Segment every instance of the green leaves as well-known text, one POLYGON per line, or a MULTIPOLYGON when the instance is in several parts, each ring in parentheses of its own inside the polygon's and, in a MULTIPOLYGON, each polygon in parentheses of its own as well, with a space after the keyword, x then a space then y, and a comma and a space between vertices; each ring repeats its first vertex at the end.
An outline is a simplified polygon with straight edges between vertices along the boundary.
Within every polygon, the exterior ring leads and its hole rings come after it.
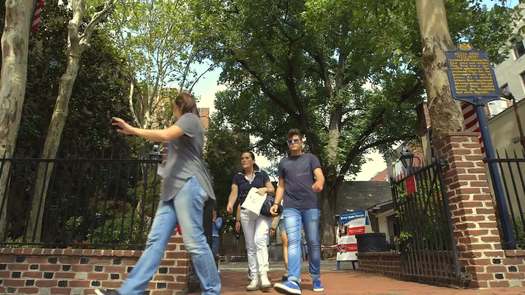
POLYGON ((196 81, 199 75, 192 66, 202 61, 202 55, 198 47, 191 44, 191 34, 192 28, 187 21, 192 18, 188 13, 186 1, 120 1, 116 8, 115 13, 109 24, 109 32, 119 49, 124 55, 132 70, 129 79, 129 83, 134 83, 137 89, 132 95, 130 106, 134 111, 136 124, 148 128, 161 126, 165 123, 155 118, 156 115, 163 113, 163 106, 170 103, 169 98, 164 96, 163 89, 169 88, 178 89, 189 89, 196 81))
POLYGON ((207 162, 213 179, 214 189, 217 199, 217 203, 219 210, 225 206, 227 202, 231 187, 233 175, 240 170, 240 158, 241 152, 249 150, 249 138, 247 133, 239 130, 233 130, 224 125, 220 118, 213 117, 207 135, 205 158, 207 162))
MULTIPOLYGON (((276 156, 283 153, 287 147, 283 144, 286 131, 292 127, 300 127, 306 134, 309 148, 324 159, 328 156, 325 150, 330 128, 335 128, 340 135, 338 146, 338 166, 352 160, 359 164, 362 152, 357 145, 376 147, 374 143, 379 139, 389 143, 387 136, 401 137, 391 131, 406 130, 401 128, 382 130, 379 126, 369 127, 376 117, 395 112, 391 119, 403 126, 411 126, 414 118, 410 115, 411 110, 386 101, 396 101, 389 84, 403 84, 394 82, 413 72, 406 64, 405 48, 397 48, 391 41, 402 34, 406 25, 394 16, 395 2, 361 1, 238 1, 233 2, 217 1, 190 1, 193 12, 200 21, 195 33, 210 58, 223 65, 222 81, 229 86, 229 90, 217 95, 216 107, 223 120, 257 138, 256 147, 268 156, 276 156), (353 149, 358 151, 349 160, 347 154, 353 149), (373 89, 365 90, 364 84, 375 84, 373 89), (397 28, 396 36, 391 34, 397 28), (375 132, 384 132, 384 136, 375 132)), ((413 35, 418 36, 415 29, 413 35)))
MULTIPOLYGON (((111 149, 120 150, 124 156, 130 152, 125 138, 119 136, 108 126, 112 115, 130 119, 126 101, 129 83, 124 79, 128 69, 121 56, 103 30, 96 30, 93 34, 90 47, 84 52, 77 82, 74 87, 70 104, 70 110, 62 138, 59 157, 75 155, 91 155, 90 157, 100 156, 103 152, 110 154, 111 149)), ((58 90, 58 82, 65 69, 66 58, 65 53, 67 38, 67 23, 70 17, 69 12, 64 6, 58 6, 56 0, 48 2, 42 13, 42 24, 39 31, 31 35, 28 62, 28 76, 25 101, 17 145, 16 156, 38 156, 42 147, 58 90)), ((4 6, 0 6, 0 19, 3 19, 4 6)))
POLYGON ((454 0, 456 1, 446 1, 450 28, 453 38, 456 43, 470 43, 473 47, 487 52, 494 63, 500 63, 507 55, 509 48, 505 46, 507 40, 509 39, 513 29, 513 25, 517 18, 516 9, 505 7, 506 1, 492 0, 494 6, 490 9, 479 0, 467 1, 454 0))
MULTIPOLYGON (((244 130, 257 139, 256 146, 269 157, 283 154, 287 145, 281 144, 288 128, 299 127, 307 134, 309 149, 319 154, 325 164, 328 157, 327 144, 330 130, 337 130, 337 168, 340 176, 357 172, 363 154, 370 148, 385 149, 398 140, 410 138, 414 135, 415 117, 414 107, 423 100, 422 73, 420 64, 421 45, 414 1, 394 0, 372 0, 240 1, 188 1, 195 21, 192 40, 215 62, 223 66, 221 80, 230 88, 217 96, 216 106, 222 121, 244 130)), ((508 9, 499 7, 489 10, 477 1, 455 0, 447 1, 451 32, 456 40, 468 40, 497 58, 497 49, 505 40, 504 18, 508 16, 508 9)))

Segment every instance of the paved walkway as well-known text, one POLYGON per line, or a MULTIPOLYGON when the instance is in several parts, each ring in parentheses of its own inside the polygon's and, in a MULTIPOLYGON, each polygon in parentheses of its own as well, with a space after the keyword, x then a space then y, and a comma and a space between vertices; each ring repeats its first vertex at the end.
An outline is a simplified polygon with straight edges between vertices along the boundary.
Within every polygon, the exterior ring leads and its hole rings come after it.
MULTIPOLYGON (((457 295, 472 295, 476 294, 485 295, 510 295, 525 294, 525 288, 510 288, 483 290, 470 290, 439 287, 416 283, 396 280, 381 276, 362 273, 350 270, 336 271, 333 262, 323 262, 322 269, 322 279, 325 286, 325 290, 324 294, 335 295, 351 295, 355 294, 386 295, 411 295, 415 294, 432 295, 442 295, 446 294, 457 295)), ((234 263, 221 266, 221 274, 223 286, 223 290, 222 294, 235 295, 247 294, 244 288, 248 283, 245 263, 234 263)), ((269 276, 274 283, 279 281, 283 273, 281 265, 272 265, 272 271, 269 276)), ((304 274, 302 278, 303 282, 303 294, 321 294, 311 291, 312 286, 311 281, 308 275, 304 274)), ((280 294, 273 290, 269 292, 264 293, 260 291, 249 292, 249 294, 257 295, 264 294, 280 294)))

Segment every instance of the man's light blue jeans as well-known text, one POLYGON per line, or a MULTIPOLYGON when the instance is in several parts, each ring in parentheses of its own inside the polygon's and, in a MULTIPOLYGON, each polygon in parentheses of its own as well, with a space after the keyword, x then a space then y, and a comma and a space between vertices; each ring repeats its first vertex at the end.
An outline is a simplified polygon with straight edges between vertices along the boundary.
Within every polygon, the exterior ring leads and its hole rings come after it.
POLYGON ((283 212, 285 226, 288 237, 288 280, 298 282, 299 284, 301 276, 301 264, 302 260, 301 249, 301 229, 304 227, 308 247, 309 271, 313 281, 320 278, 320 263, 321 259, 320 246, 320 220, 320 209, 305 209, 285 208, 283 212))
POLYGON ((212 253, 207 243, 202 224, 204 202, 209 198, 195 177, 191 177, 172 200, 166 201, 160 201, 148 238, 145 250, 122 286, 118 291, 122 295, 142 295, 147 287, 148 283, 156 272, 164 253, 167 244, 177 224, 180 224, 184 244, 191 257, 197 275, 201 284, 202 294, 220 294, 221 286, 220 279, 212 253))

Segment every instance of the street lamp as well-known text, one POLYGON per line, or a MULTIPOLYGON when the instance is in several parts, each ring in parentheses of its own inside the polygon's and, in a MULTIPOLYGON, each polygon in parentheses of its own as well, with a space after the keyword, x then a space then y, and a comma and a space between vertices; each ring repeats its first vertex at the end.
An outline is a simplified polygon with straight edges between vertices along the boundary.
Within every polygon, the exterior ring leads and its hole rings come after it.
POLYGON ((414 158, 414 154, 412 153, 408 147, 403 147, 402 151, 401 152, 400 160, 404 168, 410 173, 412 169, 413 165, 414 158))
POLYGON ((162 159, 161 151, 160 150, 160 146, 157 144, 155 144, 149 154, 150 161, 151 160, 152 160, 160 162, 162 159))

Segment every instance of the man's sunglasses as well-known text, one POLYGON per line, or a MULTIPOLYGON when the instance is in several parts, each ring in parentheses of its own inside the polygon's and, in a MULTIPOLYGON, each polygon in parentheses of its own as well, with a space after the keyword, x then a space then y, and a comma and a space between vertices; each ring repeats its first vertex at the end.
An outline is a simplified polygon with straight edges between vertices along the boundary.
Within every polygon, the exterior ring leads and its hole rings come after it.
POLYGON ((295 143, 299 143, 302 141, 299 139, 288 139, 287 141, 288 145, 297 144, 295 143))

